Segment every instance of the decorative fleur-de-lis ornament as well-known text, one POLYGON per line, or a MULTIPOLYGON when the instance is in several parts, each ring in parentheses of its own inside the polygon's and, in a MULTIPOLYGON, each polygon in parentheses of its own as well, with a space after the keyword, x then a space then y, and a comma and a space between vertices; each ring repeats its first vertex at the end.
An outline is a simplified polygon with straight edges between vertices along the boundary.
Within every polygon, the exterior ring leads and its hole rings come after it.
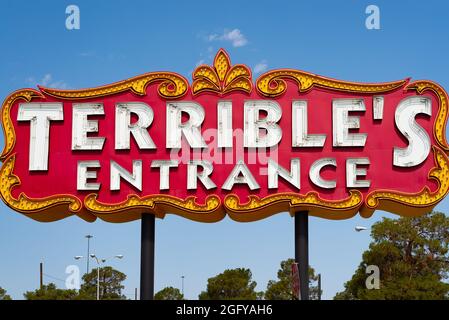
POLYGON ((193 73, 193 78, 192 91, 194 95, 204 92, 213 92, 222 95, 234 91, 243 91, 250 94, 253 85, 251 71, 247 66, 240 64, 232 66, 229 56, 224 49, 220 49, 216 55, 214 61, 213 66, 203 65, 198 66, 193 73))

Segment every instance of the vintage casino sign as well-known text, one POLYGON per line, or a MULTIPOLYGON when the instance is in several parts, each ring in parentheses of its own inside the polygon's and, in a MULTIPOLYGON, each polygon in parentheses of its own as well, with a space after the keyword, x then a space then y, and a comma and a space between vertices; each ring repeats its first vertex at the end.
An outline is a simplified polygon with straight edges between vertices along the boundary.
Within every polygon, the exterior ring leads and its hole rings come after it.
POLYGON ((159 217, 172 213, 197 221, 216 222, 228 215, 236 221, 254 221, 280 212, 306 210, 311 215, 332 219, 350 218, 358 212, 368 218, 377 209, 408 216, 418 215, 430 210, 447 195, 449 184, 448 144, 445 137, 449 98, 442 87, 430 81, 399 81, 367 84, 336 80, 293 69, 280 69, 267 72, 253 80, 250 68, 242 64, 232 65, 226 51, 219 50, 212 66, 202 65, 194 70, 192 83, 181 75, 170 72, 152 72, 123 81, 91 89, 63 90, 46 88, 18 90, 7 97, 2 106, 2 123, 6 142, 1 157, 1 197, 9 207, 39 221, 54 221, 74 214, 91 222, 98 217, 106 221, 125 222, 140 218, 141 212, 148 211, 159 217))

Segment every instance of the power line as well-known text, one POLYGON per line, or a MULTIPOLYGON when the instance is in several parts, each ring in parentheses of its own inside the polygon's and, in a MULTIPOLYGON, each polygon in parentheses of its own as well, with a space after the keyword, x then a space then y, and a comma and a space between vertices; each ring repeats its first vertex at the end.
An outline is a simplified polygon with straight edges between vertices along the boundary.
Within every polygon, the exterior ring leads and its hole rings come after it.
POLYGON ((42 274, 47 277, 55 280, 60 281, 65 283, 66 281, 66 280, 56 277, 53 276, 45 273, 42 274))

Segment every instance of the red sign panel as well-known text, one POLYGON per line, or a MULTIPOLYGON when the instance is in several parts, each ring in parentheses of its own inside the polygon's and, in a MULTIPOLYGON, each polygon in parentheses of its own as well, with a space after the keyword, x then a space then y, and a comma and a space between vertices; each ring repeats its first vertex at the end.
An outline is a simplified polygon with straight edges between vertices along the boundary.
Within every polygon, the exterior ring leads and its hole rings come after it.
POLYGON ((46 88, 18 90, 7 97, 2 106, 2 121, 6 143, 1 158, 1 195, 5 203, 13 209, 39 221, 51 221, 74 215, 93 222, 96 217, 113 222, 125 222, 140 218, 142 211, 150 212, 159 217, 172 213, 203 222, 217 222, 227 214, 236 221, 254 221, 280 212, 306 210, 312 215, 333 219, 350 218, 358 212, 366 218, 378 209, 404 215, 418 215, 430 210, 447 194, 449 186, 448 147, 445 136, 449 97, 442 87, 430 81, 399 81, 369 84, 340 81, 297 70, 282 69, 266 72, 253 81, 251 71, 246 65, 232 65, 225 51, 219 50, 212 66, 201 65, 194 70, 192 83, 179 74, 168 72, 152 72, 113 84, 90 89, 64 90, 46 88))

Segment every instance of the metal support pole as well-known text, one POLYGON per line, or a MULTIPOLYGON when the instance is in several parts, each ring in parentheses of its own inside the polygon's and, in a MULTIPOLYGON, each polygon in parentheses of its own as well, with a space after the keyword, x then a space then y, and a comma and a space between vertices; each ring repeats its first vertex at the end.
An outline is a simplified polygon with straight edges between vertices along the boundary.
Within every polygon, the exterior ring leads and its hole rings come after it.
POLYGON ((318 300, 321 300, 321 274, 318 274, 318 300))
POLYGON ((295 260, 298 265, 300 281, 300 290, 301 300, 309 300, 309 280, 308 269, 309 265, 308 242, 308 212, 306 211, 295 212, 295 260))
POLYGON ((181 292, 183 296, 184 294, 184 277, 185 279, 184 274, 182 277, 181 275, 182 281, 182 291, 181 292))
POLYGON ((43 289, 43 264, 41 261, 40 266, 40 289, 43 289))
POLYGON ((94 236, 90 235, 86 235, 85 237, 86 237, 88 241, 86 242, 88 242, 87 247, 87 257, 86 261, 87 265, 86 268, 86 272, 88 275, 89 271, 89 267, 90 251, 90 239, 94 236))
POLYGON ((98 263, 97 270, 97 300, 100 300, 100 266, 98 263))
POLYGON ((140 287, 140 300, 153 300, 154 296, 154 254, 155 232, 155 215, 147 213, 143 213, 141 220, 141 264, 140 287))
POLYGON ((86 262, 87 260, 86 270, 86 274, 90 273, 89 272, 89 267, 90 251, 90 238, 86 238, 88 239, 87 254, 87 257, 86 262))

